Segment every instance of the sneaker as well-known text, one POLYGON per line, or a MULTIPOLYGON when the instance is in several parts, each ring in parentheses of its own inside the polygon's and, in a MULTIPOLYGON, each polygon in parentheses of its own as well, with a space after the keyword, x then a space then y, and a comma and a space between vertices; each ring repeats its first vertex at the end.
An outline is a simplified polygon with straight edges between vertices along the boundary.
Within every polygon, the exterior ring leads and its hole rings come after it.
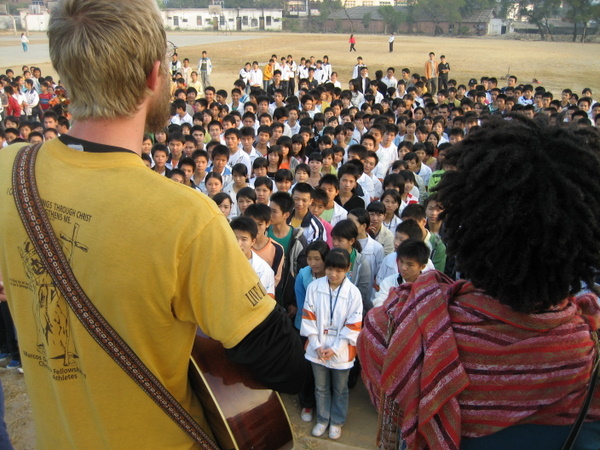
POLYGON ((11 356, 11 354, 7 353, 0 353, 0 367, 6 367, 8 363, 10 363, 12 359, 11 356))
POLYGON ((342 427, 339 425, 330 425, 329 430, 329 438, 335 440, 339 439, 341 436, 342 427))
POLYGON ((11 360, 9 364, 5 367, 8 369, 17 369, 21 367, 21 362, 18 360, 11 360))
POLYGON ((17 368, 17 372, 21 374, 24 374, 23 368, 22 367, 18 367, 20 368, 17 368))
POLYGON ((313 427, 312 431, 312 435, 316 437, 319 437, 323 435, 327 429, 327 425, 326 424, 318 423, 313 427))
POLYGON ((311 408, 303 408, 301 412, 301 419, 305 422, 311 422, 313 418, 313 409, 311 408))

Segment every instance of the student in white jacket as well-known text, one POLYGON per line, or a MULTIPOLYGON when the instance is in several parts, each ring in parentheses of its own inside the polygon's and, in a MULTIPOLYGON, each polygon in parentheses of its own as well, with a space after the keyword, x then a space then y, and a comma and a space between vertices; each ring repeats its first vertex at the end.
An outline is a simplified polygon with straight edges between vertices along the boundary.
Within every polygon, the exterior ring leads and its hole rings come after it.
POLYGON ((361 253, 364 258, 370 263, 371 269, 371 284, 379 270, 385 255, 383 246, 369 235, 367 231, 370 226, 370 218, 369 213, 364 209, 358 208, 351 210, 348 214, 348 218, 354 222, 358 229, 358 240, 362 248, 361 253))
POLYGON ((313 436, 322 436, 329 426, 329 438, 338 439, 341 435, 341 429, 346 419, 349 399, 348 378, 356 356, 356 341, 361 330, 363 305, 360 291, 345 277, 350 268, 350 254, 343 249, 333 248, 325 258, 325 277, 317 279, 308 286, 302 315, 301 334, 309 339, 305 356, 311 363, 315 380, 315 391, 317 415, 317 422, 312 431, 313 436))
POLYGON ((422 241, 413 239, 407 239, 399 246, 395 252, 397 256, 396 261, 397 273, 389 276, 384 279, 379 286, 379 290, 373 298, 374 307, 381 306, 387 299, 392 288, 398 287, 401 284, 416 281, 420 274, 434 269, 429 269, 428 266, 430 251, 426 244, 422 241))

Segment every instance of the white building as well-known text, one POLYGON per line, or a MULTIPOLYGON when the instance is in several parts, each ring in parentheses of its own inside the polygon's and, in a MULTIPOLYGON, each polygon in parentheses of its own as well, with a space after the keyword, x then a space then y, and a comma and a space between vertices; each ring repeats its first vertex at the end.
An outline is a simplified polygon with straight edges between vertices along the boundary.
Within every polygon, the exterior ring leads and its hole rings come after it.
MULTIPOLYGON (((222 8, 220 13, 208 8, 193 9, 189 8, 169 9, 161 10, 164 25, 167 30, 224 31, 282 31, 282 9, 222 8)), ((22 27, 29 31, 47 31, 49 17, 48 8, 31 6, 28 10, 19 10, 22 27)))
POLYGON ((49 3, 47 7, 39 2, 35 2, 30 5, 28 9, 20 9, 19 12, 22 28, 28 31, 47 31, 50 16, 49 11, 53 3, 49 3))
POLYGON ((407 6, 407 0, 342 0, 342 4, 343 4, 345 8, 349 8, 365 6, 369 7, 390 6, 407 6))
POLYGON ((220 13, 208 8, 182 8, 180 9, 166 9, 161 11, 164 25, 168 30, 201 30, 208 31, 212 30, 225 31, 282 31, 282 9, 276 9, 226 8, 222 8, 220 13))

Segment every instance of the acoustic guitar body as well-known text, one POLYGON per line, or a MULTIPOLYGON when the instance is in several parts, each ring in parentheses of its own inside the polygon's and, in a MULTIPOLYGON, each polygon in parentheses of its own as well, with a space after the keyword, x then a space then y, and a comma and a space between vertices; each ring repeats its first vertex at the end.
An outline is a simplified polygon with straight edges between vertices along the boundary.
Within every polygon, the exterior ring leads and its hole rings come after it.
POLYGON ((242 449, 270 450, 281 449, 290 449, 294 447, 293 435, 288 415, 278 394, 258 383, 247 368, 235 364, 229 361, 221 344, 214 340, 197 335, 190 360, 190 380, 195 392, 202 404, 207 420, 220 447, 225 450, 242 449))

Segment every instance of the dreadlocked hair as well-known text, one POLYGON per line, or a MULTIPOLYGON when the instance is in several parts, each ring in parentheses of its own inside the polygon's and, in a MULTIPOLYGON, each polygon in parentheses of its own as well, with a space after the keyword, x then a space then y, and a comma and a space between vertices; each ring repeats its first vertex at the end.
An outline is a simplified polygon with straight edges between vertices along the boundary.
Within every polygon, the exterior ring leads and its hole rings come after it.
POLYGON ((438 186, 439 200, 446 207, 443 216, 446 229, 448 252, 456 257, 458 270, 478 288, 519 312, 529 313, 544 311, 559 304, 571 294, 581 291, 583 281, 589 289, 594 289, 594 272, 600 265, 600 146, 596 129, 576 130, 565 127, 550 126, 547 122, 533 121, 520 116, 514 116, 507 120, 489 120, 449 151, 446 160, 458 168, 454 171, 447 171, 438 186))

